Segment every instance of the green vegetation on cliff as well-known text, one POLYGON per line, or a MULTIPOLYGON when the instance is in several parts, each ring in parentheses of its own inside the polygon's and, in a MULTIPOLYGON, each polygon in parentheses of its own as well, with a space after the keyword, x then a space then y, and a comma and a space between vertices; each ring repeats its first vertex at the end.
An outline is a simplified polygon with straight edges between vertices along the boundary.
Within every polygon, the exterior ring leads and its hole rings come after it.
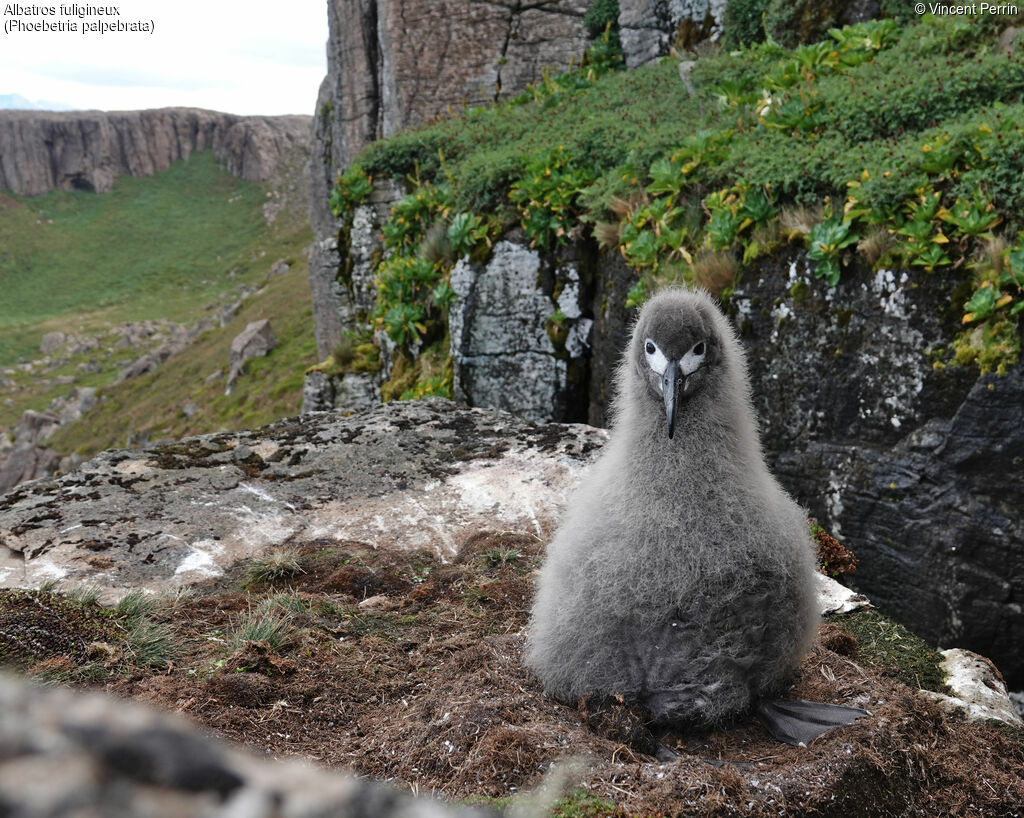
POLYGON ((381 285, 373 320, 408 351, 435 334, 451 294, 447 281, 455 259, 466 253, 481 259, 507 230, 520 226, 532 244, 545 250, 589 234, 604 246, 617 249, 639 273, 634 302, 655 284, 682 279, 726 294, 740 266, 791 243, 806 248, 817 276, 834 287, 849 264, 912 269, 924 276, 946 267, 962 278, 956 297, 965 327, 946 362, 1004 371, 1020 356, 1019 316, 1024 303, 1024 58, 1014 52, 1009 18, 925 17, 905 27, 890 19, 830 30, 825 41, 787 49, 772 40, 687 61, 672 58, 628 72, 616 70, 613 41, 599 40, 578 72, 544 79, 518 98, 372 144, 340 178, 331 202, 340 216, 364 199, 375 179, 403 179, 408 193, 382 230, 388 253, 378 268, 381 285), (446 240, 444 252, 436 252, 438 235, 446 240))

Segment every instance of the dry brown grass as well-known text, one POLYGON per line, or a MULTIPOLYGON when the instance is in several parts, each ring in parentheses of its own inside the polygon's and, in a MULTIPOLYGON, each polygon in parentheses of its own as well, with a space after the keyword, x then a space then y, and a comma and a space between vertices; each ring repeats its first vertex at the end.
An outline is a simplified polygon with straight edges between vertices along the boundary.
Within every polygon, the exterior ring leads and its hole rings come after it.
POLYGON ((779 215, 779 222, 783 232, 789 239, 800 238, 810 233, 813 226, 821 221, 823 217, 823 208, 818 204, 812 206, 796 205, 783 206, 779 215))
POLYGON ((594 226, 594 236, 601 248, 606 249, 614 249, 618 246, 621 234, 620 222, 597 222, 594 226))
POLYGON ((719 296, 726 287, 733 283, 739 271, 739 264, 735 255, 728 251, 703 251, 694 260, 692 267, 693 280, 700 286, 706 289, 714 296, 719 296))
POLYGON ((872 265, 876 263, 896 246, 895 238, 890 231, 881 227, 876 227, 857 243, 857 249, 867 262, 872 265))
MULTIPOLYGON (((777 744, 749 714, 712 730, 650 731, 644 716, 623 702, 557 702, 547 695, 523 663, 522 652, 534 579, 543 549, 541 538, 526 532, 478 531, 464 537, 456 559, 442 564, 432 553, 378 549, 369 544, 318 540, 294 545, 304 571, 291 577, 299 604, 288 620, 294 637, 275 649, 268 641, 249 641, 233 651, 226 638, 256 600, 238 591, 248 574, 242 565, 230 576, 203 584, 173 617, 185 649, 172 668, 142 669, 108 684, 113 692, 182 711, 211 730, 274 756, 301 756, 448 797, 505 796, 535 788, 555 761, 560 768, 569 756, 587 756, 584 784, 591 796, 616 802, 578 815, 909 815, 1012 815, 1024 801, 1024 742, 1012 734, 945 714, 869 655, 870 637, 900 652, 907 642, 870 622, 854 634, 843 617, 822 628, 821 638, 803 663, 788 697, 863 705, 874 714, 850 727, 824 734, 806 749, 777 744), (681 757, 666 765, 643 753, 653 739, 675 748, 681 757)), ((68 659, 58 670, 71 673, 81 661, 72 648, 95 639, 92 630, 69 632, 56 631, 68 659)))

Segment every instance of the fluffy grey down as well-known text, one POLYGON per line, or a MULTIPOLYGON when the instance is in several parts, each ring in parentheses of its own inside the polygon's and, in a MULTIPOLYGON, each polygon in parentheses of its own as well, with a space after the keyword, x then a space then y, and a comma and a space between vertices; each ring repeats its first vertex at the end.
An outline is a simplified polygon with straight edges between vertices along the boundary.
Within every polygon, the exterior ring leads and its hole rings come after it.
POLYGON ((527 661, 551 695, 570 701, 589 693, 615 693, 645 705, 655 722, 719 723, 779 694, 810 645, 817 626, 813 549, 804 512, 784 491, 766 468, 756 427, 744 354, 730 325, 709 295, 673 288, 652 298, 641 311, 617 376, 618 391, 609 443, 570 503, 541 571, 529 629, 527 661), (675 417, 672 437, 666 431, 666 360, 678 363, 680 382, 672 383, 675 417))

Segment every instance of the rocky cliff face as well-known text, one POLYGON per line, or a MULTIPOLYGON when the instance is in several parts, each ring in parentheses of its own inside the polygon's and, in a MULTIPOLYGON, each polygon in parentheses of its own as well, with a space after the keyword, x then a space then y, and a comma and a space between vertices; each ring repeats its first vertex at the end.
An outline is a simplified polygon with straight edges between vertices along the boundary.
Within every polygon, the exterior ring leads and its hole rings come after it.
POLYGON ((848 270, 834 291, 813 277, 801 252, 747 272, 736 287, 729 303, 748 350, 764 441, 778 477, 824 525, 837 532, 862 559, 854 583, 901 620, 937 644, 963 644, 993 657, 1016 686, 1024 677, 1020 635, 1024 630, 1024 536, 1019 509, 1024 508, 1024 433, 1020 421, 1024 398, 1024 364, 1005 376, 979 376, 974 368, 933 368, 931 351, 943 351, 959 324, 949 297, 954 285, 939 274, 848 270))
POLYGON ((245 117, 197 109, 170 108, 123 112, 77 111, 73 112, 0 111, 0 188, 27 195, 38 195, 54 189, 75 189, 101 192, 109 190, 119 175, 147 176, 168 168, 172 162, 188 157, 193 151, 211 150, 230 173, 251 181, 266 181, 297 151, 305 151, 309 143, 310 118, 305 116, 245 117))
POLYGON ((327 206, 330 191, 340 170, 371 141, 452 111, 513 95, 541 77, 542 69, 561 71, 583 56, 589 36, 581 21, 589 5, 588 0, 560 0, 532 4, 518 0, 446 0, 432 3, 421 0, 329 0, 328 74, 321 85, 314 122, 310 164, 311 201, 310 216, 316 239, 309 263, 319 355, 326 358, 355 307, 338 281, 342 264, 337 245, 341 225, 327 206))

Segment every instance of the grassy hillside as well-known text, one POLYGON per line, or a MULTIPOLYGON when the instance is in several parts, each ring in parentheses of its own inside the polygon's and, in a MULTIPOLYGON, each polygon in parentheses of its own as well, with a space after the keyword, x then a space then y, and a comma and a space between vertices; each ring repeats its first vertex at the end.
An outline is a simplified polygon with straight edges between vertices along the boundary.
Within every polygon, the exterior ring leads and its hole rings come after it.
POLYGON ((304 371, 316 362, 316 349, 312 329, 311 301, 305 264, 294 264, 287 274, 270 279, 258 293, 245 301, 237 316, 224 328, 205 332, 195 343, 150 373, 103 390, 101 403, 79 422, 60 428, 46 443, 62 454, 74 452, 88 456, 108 448, 127 446, 132 435, 142 434, 153 440, 224 430, 251 429, 300 412, 304 371), (224 393, 231 341, 249 322, 269 318, 279 345, 267 357, 249 360, 229 396, 224 393))
POLYGON ((78 191, 54 191, 39 198, 0 194, 0 287, 5 295, 0 304, 0 367, 36 352, 43 330, 59 327, 70 315, 89 324, 156 317, 186 320, 196 308, 239 282, 225 277, 232 268, 245 280, 252 252, 266 231, 261 209, 264 198, 264 187, 235 178, 218 167, 210 151, 176 163, 166 171, 149 178, 120 177, 111 192, 100 195, 78 191))
POLYGON ((35 198, 0 193, 0 374, 0 427, 13 426, 26 408, 41 410, 76 386, 100 387, 101 404, 47 442, 61 453, 90 453, 112 446, 122 446, 139 433, 154 438, 255 425, 300 411, 302 371, 316 361, 304 250, 312 238, 304 212, 306 202, 294 202, 268 227, 262 211, 270 186, 239 180, 218 167, 211 153, 204 151, 149 178, 121 177, 109 194, 57 191, 35 198), (162 318, 189 326, 238 298, 241 288, 258 289, 225 328, 206 331, 192 346, 167 361, 156 372, 114 385, 120 367, 149 349, 117 347, 117 324, 162 318), (280 346, 265 359, 251 363, 230 396, 224 396, 230 341, 251 320, 270 318, 280 346), (53 363, 14 367, 16 361, 38 359, 42 335, 54 329, 97 340, 96 348, 69 355, 65 351, 51 356, 53 363), (270 276, 271 265, 282 258, 292 267, 282 276, 270 276))
POLYGON ((338 181, 331 203, 342 214, 366 197, 375 178, 403 178, 409 192, 383 230, 387 246, 396 251, 379 265, 381 288, 373 320, 411 350, 417 338, 431 339, 453 295, 446 281, 456 258, 467 252, 483 258, 497 237, 520 225, 533 245, 547 250, 587 234, 621 253, 639 274, 631 299, 638 303, 655 284, 679 280, 704 284, 728 296, 730 284, 745 263, 790 244, 806 248, 818 276, 834 286, 851 264, 908 268, 923 276, 945 267, 963 278, 957 292, 965 328, 944 364, 972 364, 1003 371, 1019 357, 1018 315, 1024 307, 1024 59, 999 37, 1014 18, 977 18, 925 16, 906 26, 885 19, 834 30, 821 42, 788 49, 771 40, 682 62, 674 57, 628 72, 618 70, 613 40, 598 41, 579 72, 545 79, 516 100, 373 144, 338 181))

